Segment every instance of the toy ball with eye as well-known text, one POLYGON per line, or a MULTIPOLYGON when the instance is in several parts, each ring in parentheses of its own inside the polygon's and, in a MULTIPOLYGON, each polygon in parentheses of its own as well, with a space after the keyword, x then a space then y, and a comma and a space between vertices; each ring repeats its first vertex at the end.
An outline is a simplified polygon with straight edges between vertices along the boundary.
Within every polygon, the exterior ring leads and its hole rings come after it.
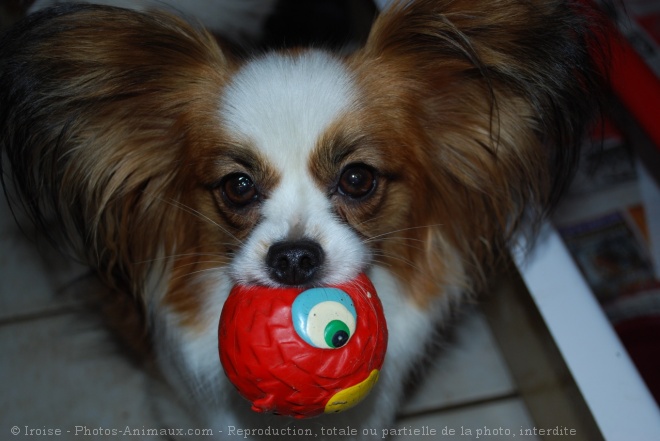
POLYGON ((355 405, 365 397, 376 382, 384 359, 387 343, 387 330, 382 306, 369 279, 363 273, 354 280, 343 285, 307 289, 234 286, 222 310, 219 328, 219 349, 221 362, 227 376, 241 394, 251 402, 253 410, 302 418, 343 411, 355 405))

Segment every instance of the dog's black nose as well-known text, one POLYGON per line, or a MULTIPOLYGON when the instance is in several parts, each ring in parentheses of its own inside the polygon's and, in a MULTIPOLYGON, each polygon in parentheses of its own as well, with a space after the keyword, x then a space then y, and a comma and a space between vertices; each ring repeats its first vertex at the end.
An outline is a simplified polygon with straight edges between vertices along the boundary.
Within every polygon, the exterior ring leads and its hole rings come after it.
POLYGON ((322 247, 317 243, 310 240, 301 240, 297 241, 284 241, 275 243, 270 247, 266 257, 266 263, 269 269, 271 278, 277 282, 287 285, 303 285, 312 281, 319 271, 323 263, 325 256, 322 247))

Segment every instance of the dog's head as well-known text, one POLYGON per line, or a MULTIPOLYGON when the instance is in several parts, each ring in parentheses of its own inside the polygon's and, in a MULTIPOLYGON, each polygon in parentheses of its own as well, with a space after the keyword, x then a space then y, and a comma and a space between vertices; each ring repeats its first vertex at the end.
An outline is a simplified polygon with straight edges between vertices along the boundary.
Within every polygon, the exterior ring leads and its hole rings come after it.
POLYGON ((314 50, 278 52, 243 61, 228 58, 212 36, 170 16, 91 6, 61 7, 33 15, 7 35, 0 46, 0 139, 25 205, 39 222, 55 213, 65 237, 112 287, 143 296, 151 274, 167 271, 165 302, 186 317, 194 317, 204 305, 206 277, 222 272, 238 283, 268 285, 318 285, 343 282, 376 263, 405 281, 405 294, 420 301, 439 294, 446 284, 470 285, 464 274, 480 273, 481 265, 494 259, 530 207, 547 205, 570 172, 599 78, 589 56, 585 19, 563 1, 517 2, 438 1, 399 2, 379 17, 364 48, 345 58, 314 50))
POLYGON ((220 214, 219 222, 242 242, 236 245, 231 267, 234 278, 248 284, 291 285, 342 283, 354 277, 370 261, 370 253, 365 241, 373 235, 369 225, 372 218, 379 216, 382 201, 387 198, 389 172, 379 151, 366 140, 362 132, 346 133, 346 124, 357 111, 359 91, 349 69, 337 59, 320 52, 303 52, 299 54, 274 54, 260 58, 240 68, 222 91, 217 112, 218 146, 205 146, 217 160, 205 166, 204 174, 215 177, 216 182, 211 185, 215 212, 220 214))

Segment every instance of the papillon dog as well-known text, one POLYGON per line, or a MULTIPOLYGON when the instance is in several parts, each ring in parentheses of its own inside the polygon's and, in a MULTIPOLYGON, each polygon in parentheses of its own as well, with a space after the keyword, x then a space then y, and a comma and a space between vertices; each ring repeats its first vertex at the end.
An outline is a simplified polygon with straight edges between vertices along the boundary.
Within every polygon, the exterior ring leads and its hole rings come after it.
POLYGON ((478 292, 522 225, 535 222, 558 197, 573 172, 582 138, 603 87, 599 58, 591 55, 601 42, 592 24, 597 14, 576 0, 412 0, 394 2, 379 14, 362 49, 338 55, 320 49, 294 48, 240 58, 203 28, 169 13, 92 5, 61 5, 32 13, 5 34, 0 44, 0 136, 3 178, 30 217, 64 248, 88 265, 116 301, 135 310, 141 327, 121 329, 132 340, 146 339, 165 377, 203 423, 255 428, 291 426, 291 418, 254 413, 226 379, 218 358, 218 324, 223 304, 234 284, 310 287, 344 283, 366 272, 382 300, 389 331, 388 349, 379 380, 371 394, 351 411, 295 422, 296 427, 351 426, 358 429, 390 426, 404 397, 404 382, 424 357, 438 324, 461 299, 478 292))

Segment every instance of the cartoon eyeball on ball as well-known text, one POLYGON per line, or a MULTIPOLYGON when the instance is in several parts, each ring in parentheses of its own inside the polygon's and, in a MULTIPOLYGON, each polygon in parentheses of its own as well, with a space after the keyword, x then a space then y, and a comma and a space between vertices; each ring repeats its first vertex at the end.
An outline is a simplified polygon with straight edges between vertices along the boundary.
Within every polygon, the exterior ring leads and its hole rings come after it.
POLYGON ((307 289, 235 286, 223 307, 219 328, 219 347, 220 359, 226 374, 241 394, 252 403, 252 410, 302 418, 343 411, 352 407, 362 400, 376 383, 385 355, 387 343, 387 329, 381 303, 372 284, 362 273, 354 280, 343 285, 307 289))
POLYGON ((355 331, 357 316, 354 305, 350 297, 340 289, 334 288, 315 288, 303 292, 296 297, 292 305, 292 317, 294 329, 301 338, 310 345, 317 348, 334 349, 344 346, 355 331))

